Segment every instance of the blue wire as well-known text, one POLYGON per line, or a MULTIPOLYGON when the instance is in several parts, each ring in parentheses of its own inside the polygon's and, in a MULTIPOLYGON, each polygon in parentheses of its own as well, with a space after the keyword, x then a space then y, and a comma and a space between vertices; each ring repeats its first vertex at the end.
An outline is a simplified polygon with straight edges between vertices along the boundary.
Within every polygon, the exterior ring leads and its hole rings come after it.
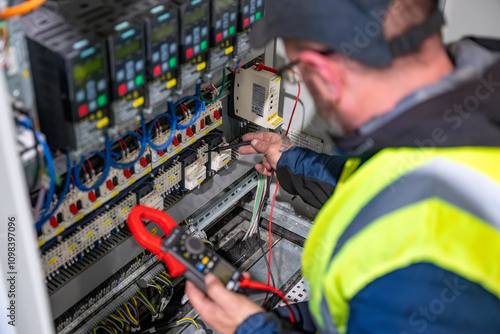
MULTIPOLYGON (((54 162, 50 148, 46 142, 43 135, 40 131, 36 130, 34 132, 37 140, 42 146, 50 179, 50 184, 49 188, 45 202, 43 212, 40 219, 35 225, 38 231, 41 227, 41 222, 46 220, 48 211, 52 202, 52 199, 55 193, 55 179, 56 179, 54 162), (40 226, 40 228, 37 227, 40 226)), ((16 123, 28 129, 33 130, 33 125, 30 119, 24 116, 20 119, 16 119, 16 123)))
POLYGON ((44 211, 42 215, 41 220, 45 219, 49 209, 52 202, 53 197, 55 193, 55 180, 56 178, 55 167, 51 151, 43 136, 41 132, 37 130, 35 133, 38 141, 42 146, 49 174, 50 180, 50 184, 44 207, 44 211))
MULTIPOLYGON (((189 100, 194 100, 195 102, 195 113, 192 117, 190 122, 188 124, 184 125, 178 125, 178 129, 182 131, 193 125, 200 116, 201 112, 204 112, 206 109, 204 102, 200 100, 197 96, 189 96, 183 98, 176 103, 174 107, 174 110, 182 103, 189 100)), ((197 87, 197 93, 199 93, 199 87, 197 87)))
POLYGON ((43 225, 49 218, 53 216, 55 212, 59 209, 60 205, 63 203, 64 199, 68 192, 70 184, 71 184, 71 178, 72 168, 70 159, 69 154, 69 152, 66 153, 67 171, 66 178, 64 187, 62 192, 56 205, 48 215, 43 216, 36 222, 35 226, 37 231, 41 229, 43 225))
POLYGON ((80 178, 80 174, 83 164, 87 158, 86 155, 82 156, 82 161, 76 166, 74 170, 75 182, 76 187, 80 190, 85 192, 89 192, 97 189, 104 183, 108 176, 111 166, 110 159, 111 161, 111 154, 110 156, 111 149, 108 135, 105 135, 105 150, 106 154, 96 151, 89 154, 90 155, 96 155, 100 157, 104 160, 104 168, 101 176, 95 183, 92 187, 88 188, 84 186, 81 182, 80 178))
MULTIPOLYGON (((149 128, 147 133, 148 143, 156 152, 165 151, 172 142, 175 136, 175 132, 177 127, 177 123, 174 116, 168 113, 164 113, 156 118, 151 124, 149 128), (155 125, 159 120, 166 117, 168 119, 171 126, 170 136, 166 142, 158 146, 153 143, 151 135, 155 125)), ((175 113, 175 108, 173 103, 169 102, 169 110, 173 113, 175 113)))
MULTIPOLYGON (((128 136, 134 136, 138 138, 141 147, 140 152, 136 160, 133 161, 128 163, 120 163, 113 159, 111 159, 111 166, 116 169, 125 170, 133 167, 140 159, 143 155, 145 151, 147 142, 146 135, 146 128, 144 118, 142 114, 141 115, 141 128, 143 135, 141 136, 134 132, 129 132, 125 133, 123 137, 128 136)), ((118 138, 111 146, 119 140, 118 138)), ((110 154, 112 157, 114 152, 110 154)))

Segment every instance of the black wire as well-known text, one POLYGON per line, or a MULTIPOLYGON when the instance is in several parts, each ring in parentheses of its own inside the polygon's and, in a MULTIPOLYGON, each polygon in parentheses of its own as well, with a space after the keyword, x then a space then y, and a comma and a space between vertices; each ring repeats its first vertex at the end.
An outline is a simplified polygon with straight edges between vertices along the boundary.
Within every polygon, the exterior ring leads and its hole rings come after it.
MULTIPOLYGON (((271 277, 272 286, 276 288, 276 284, 274 278, 274 276, 271 270, 270 265, 266 258, 266 253, 263 247, 263 243, 260 235, 260 231, 261 215, 266 198, 269 193, 271 183, 272 183, 273 178, 272 175, 270 181, 269 179, 265 191, 262 201, 259 206, 258 211, 257 221, 259 225, 258 228, 259 226, 257 233, 259 241, 259 245, 261 250, 263 254, 263 258, 271 277)), ((269 243, 273 242, 270 238, 269 243)))

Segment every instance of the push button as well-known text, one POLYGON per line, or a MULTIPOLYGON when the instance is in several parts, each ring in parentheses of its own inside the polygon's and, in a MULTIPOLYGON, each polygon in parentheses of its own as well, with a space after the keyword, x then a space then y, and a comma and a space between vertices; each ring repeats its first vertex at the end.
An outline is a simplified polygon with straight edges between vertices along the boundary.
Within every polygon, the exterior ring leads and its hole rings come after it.
POLYGON ((155 66, 153 72, 155 73, 153 73, 155 77, 159 76, 161 73, 161 67, 162 66, 159 65, 155 66))
POLYGON ((174 137, 172 143, 175 147, 179 146, 180 142, 179 144, 179 141, 177 137, 174 137))
POLYGON ((57 228, 59 226, 59 222, 57 221, 56 217, 52 216, 54 217, 51 217, 49 221, 50 221, 50 225, 54 228, 57 228))
POLYGON ((88 108, 87 104, 86 104, 79 106, 78 113, 80 118, 85 117, 88 113, 88 108))
POLYGON ((129 169, 125 169, 127 170, 124 170, 124 175, 127 179, 131 178, 132 175, 129 169))
POLYGON ((127 92, 127 88, 126 84, 121 84, 118 88, 118 92, 119 96, 122 96, 126 94, 127 92))
POLYGON ((221 117, 219 111, 220 110, 216 110, 214 113, 214 118, 215 116, 216 120, 219 120, 221 117))
POLYGON ((72 203, 74 204, 71 204, 69 210, 70 208, 70 212, 74 215, 78 214, 78 209, 76 205, 77 204, 72 203))
POLYGON ((93 203, 96 202, 97 198, 94 192, 95 191, 90 191, 92 192, 89 192, 88 196, 89 200, 93 203))

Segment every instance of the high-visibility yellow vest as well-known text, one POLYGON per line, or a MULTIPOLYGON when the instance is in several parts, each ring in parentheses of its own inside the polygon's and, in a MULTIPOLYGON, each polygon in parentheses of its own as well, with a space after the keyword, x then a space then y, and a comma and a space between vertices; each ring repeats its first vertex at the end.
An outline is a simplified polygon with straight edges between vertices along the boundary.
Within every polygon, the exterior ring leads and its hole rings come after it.
MULTIPOLYGON (((330 333, 346 333, 349 316, 349 301, 371 282, 392 272, 416 263, 430 263, 461 276, 479 285, 500 299, 500 148, 473 148, 463 147, 458 148, 422 149, 384 149, 349 176, 343 175, 334 195, 319 213, 306 243, 303 259, 303 271, 310 284, 310 296, 309 307, 321 332, 330 333)), ((356 169, 359 163, 351 159, 344 170, 347 174, 356 169)))

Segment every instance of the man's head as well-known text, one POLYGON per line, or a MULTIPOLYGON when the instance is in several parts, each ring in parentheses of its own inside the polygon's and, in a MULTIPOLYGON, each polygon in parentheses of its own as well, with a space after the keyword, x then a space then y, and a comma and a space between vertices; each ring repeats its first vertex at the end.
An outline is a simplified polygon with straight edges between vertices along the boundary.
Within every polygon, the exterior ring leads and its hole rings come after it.
MULTIPOLYGON (((319 20, 315 24, 320 25, 329 22, 331 27, 340 31, 333 30, 323 27, 323 37, 319 38, 305 33, 298 27, 296 32, 288 30, 275 33, 272 37, 280 36, 284 38, 287 53, 291 61, 297 64, 322 116, 329 121, 333 133, 338 135, 355 130, 372 118, 388 112, 405 96, 419 88, 437 81, 453 69, 443 46, 439 29, 442 23, 442 18, 437 10, 437 0, 314 0, 318 3, 326 3, 326 7, 318 9, 327 13, 331 3, 338 3, 342 16, 336 16, 336 9, 331 10, 331 21, 319 20)), ((272 24, 278 25, 287 18, 275 14, 266 28, 272 30, 272 24)), ((287 5, 292 6, 295 1, 289 0, 287 5)), ((282 2, 282 0, 270 0, 271 4, 275 2, 282 2)), ((320 26, 312 29, 320 30, 320 26)))

